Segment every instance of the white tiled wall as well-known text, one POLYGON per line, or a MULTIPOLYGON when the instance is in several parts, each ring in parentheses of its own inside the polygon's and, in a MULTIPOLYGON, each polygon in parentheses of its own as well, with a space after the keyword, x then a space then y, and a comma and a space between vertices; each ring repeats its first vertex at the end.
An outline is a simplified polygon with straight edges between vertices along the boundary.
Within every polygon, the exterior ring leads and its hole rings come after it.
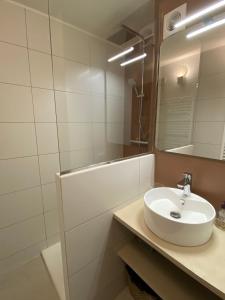
POLYGON ((68 279, 70 300, 110 300, 115 298, 116 294, 124 287, 126 278, 123 265, 117 255, 117 250, 133 236, 113 219, 113 212, 124 205, 133 201, 154 186, 154 155, 146 155, 102 166, 98 166, 58 177, 58 182, 62 189, 58 192, 63 196, 59 199, 60 205, 63 209, 63 213, 61 221, 62 241, 66 256, 64 262, 68 271, 66 275, 68 279))
POLYGON ((0 238, 1 242, 0 259, 0 273, 3 273, 39 253, 42 248, 57 235, 58 227, 56 197, 55 174, 59 169, 58 142, 57 138, 52 69, 50 50, 49 19, 45 16, 25 9, 6 1, 0 1, 0 8, 0 124, 0 238))
POLYGON ((118 49, 108 43, 94 37, 87 33, 83 32, 68 24, 63 23, 51 17, 52 48, 53 56, 53 68, 58 127, 59 129, 59 141, 61 168, 64 170, 79 167, 93 163, 110 160, 122 156, 123 134, 124 94, 123 92, 124 84, 124 71, 119 67, 107 63, 107 58, 118 49), (97 146, 100 140, 100 147, 97 146))
POLYGON ((49 22, 48 15, 2 0, 0 4, 0 142, 0 213, 2 217, 0 223, 0 235, 5 239, 5 249, 9 249, 7 258, 7 250, 0 259, 3 273, 7 269, 7 265, 12 266, 11 262, 19 263, 20 259, 25 260, 27 256, 33 255, 48 244, 57 240, 58 231, 55 178, 55 173, 59 171, 59 159, 60 157, 62 170, 69 169, 121 157, 123 140, 123 85, 124 75, 122 69, 111 65, 107 65, 107 57, 118 50, 107 43, 58 20, 53 19, 49 22), (17 236, 20 228, 24 228, 25 239, 18 241, 17 236), (52 50, 50 42, 50 27, 52 32, 52 50), (31 222, 31 226, 25 227, 27 221, 31 222), (37 236, 29 241, 29 237, 37 236), (59 130, 59 141, 57 134, 59 130))

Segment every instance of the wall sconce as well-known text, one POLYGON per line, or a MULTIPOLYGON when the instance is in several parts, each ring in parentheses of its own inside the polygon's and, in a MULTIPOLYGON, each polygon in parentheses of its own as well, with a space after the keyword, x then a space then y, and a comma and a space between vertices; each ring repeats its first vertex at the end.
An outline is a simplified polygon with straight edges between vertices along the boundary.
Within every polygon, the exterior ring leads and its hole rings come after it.
POLYGON ((183 76, 178 76, 177 79, 177 84, 179 85, 183 85, 185 81, 185 77, 183 76))
POLYGON ((177 72, 177 84, 179 85, 183 85, 185 82, 186 76, 188 72, 188 70, 187 66, 183 65, 184 66, 180 66, 178 71, 177 72))

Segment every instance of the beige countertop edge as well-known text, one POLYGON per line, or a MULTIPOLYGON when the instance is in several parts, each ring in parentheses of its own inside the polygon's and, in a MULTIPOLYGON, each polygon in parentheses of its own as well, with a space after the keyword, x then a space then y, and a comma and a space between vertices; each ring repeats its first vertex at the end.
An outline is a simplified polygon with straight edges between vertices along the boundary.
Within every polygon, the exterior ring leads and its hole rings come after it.
POLYGON ((148 229, 144 222, 143 209, 143 198, 138 200, 114 213, 114 218, 131 231, 141 239, 182 270, 196 280, 223 299, 225 299, 225 232, 214 227, 212 238, 204 245, 196 247, 182 247, 174 245, 160 239, 148 229))

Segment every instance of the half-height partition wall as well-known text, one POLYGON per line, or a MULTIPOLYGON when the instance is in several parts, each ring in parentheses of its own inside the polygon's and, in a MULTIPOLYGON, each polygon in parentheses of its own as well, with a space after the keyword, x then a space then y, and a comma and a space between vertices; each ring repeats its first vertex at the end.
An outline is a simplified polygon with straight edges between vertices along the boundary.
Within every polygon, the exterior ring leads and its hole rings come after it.
POLYGON ((125 269, 116 252, 130 239, 133 238, 131 234, 113 221, 113 212, 119 208, 143 196, 143 193, 153 187, 154 183, 154 155, 146 155, 109 164, 89 168, 66 175, 58 176, 57 181, 59 191, 60 223, 64 275, 67 300, 113 300, 126 285, 126 278, 125 269))

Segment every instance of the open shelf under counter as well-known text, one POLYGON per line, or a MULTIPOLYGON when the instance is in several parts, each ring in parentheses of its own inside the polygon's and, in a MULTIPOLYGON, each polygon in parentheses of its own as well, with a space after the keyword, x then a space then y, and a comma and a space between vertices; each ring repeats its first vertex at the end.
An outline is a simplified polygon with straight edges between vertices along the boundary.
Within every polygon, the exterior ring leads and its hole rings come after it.
POLYGON ((147 246, 142 245, 136 241, 132 242, 120 250, 118 254, 125 264, 129 265, 139 276, 148 285, 164 300, 217 300, 221 299, 188 275, 178 268, 165 258, 154 250, 147 246))
MULTIPOLYGON (((161 269, 161 276, 159 289, 166 285, 165 280, 170 280, 174 283, 172 289, 172 282, 170 285, 172 290, 175 286, 178 290, 182 282, 183 282, 180 274, 179 276, 175 275, 181 273, 186 278, 185 281, 191 280, 191 284, 188 283, 189 289, 196 289, 196 286, 203 288, 200 286, 202 285, 207 288, 205 291, 209 290, 215 294, 210 293, 211 298, 206 298, 202 296, 194 296, 187 298, 182 297, 178 298, 161 295, 162 298, 166 300, 169 299, 173 300, 177 299, 182 300, 190 299, 194 300, 201 299, 208 299, 212 300, 217 299, 225 299, 225 233, 214 226, 213 234, 211 238, 206 244, 195 247, 183 247, 171 244, 159 238, 146 227, 144 220, 144 204, 143 198, 121 209, 114 214, 115 219, 117 220, 142 240, 150 246, 148 255, 144 255, 139 248, 128 245, 127 248, 122 249, 119 254, 122 259, 135 270, 135 264, 138 269, 138 261, 140 260, 143 254, 145 258, 143 263, 149 263, 149 267, 145 269, 153 268, 151 265, 153 264, 152 260, 154 260, 152 255, 160 257, 161 268, 166 268, 166 260, 172 270, 169 278, 169 267, 167 270, 167 276, 163 275, 161 269), (126 257, 138 256, 139 252, 139 258, 134 263, 135 257, 129 263, 125 261, 126 257), (150 252, 151 248, 155 249, 157 253, 150 252), (195 285, 199 282, 201 285, 195 285), (129 254, 132 250, 133 254, 129 254)), ((157 277, 157 269, 155 265, 155 271, 152 273, 157 277)), ((143 275, 139 274, 142 279, 146 281, 147 280, 143 275)), ((149 279, 148 283, 154 290, 154 288, 149 279)), ((155 287, 155 291, 160 294, 155 287)))

